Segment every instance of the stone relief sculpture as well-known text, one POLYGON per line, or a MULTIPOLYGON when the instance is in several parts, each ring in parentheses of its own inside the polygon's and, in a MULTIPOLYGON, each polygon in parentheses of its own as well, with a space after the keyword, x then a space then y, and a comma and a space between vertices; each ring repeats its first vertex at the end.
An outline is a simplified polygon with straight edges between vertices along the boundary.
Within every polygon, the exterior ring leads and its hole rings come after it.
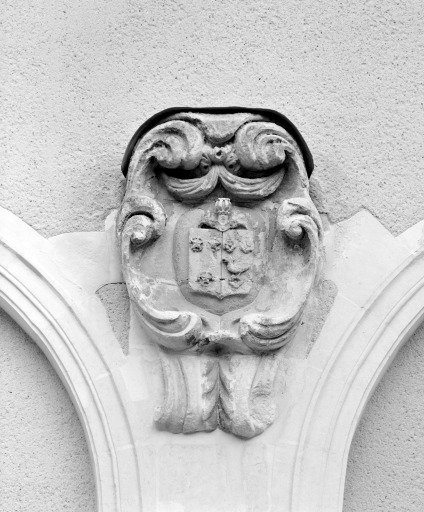
POLYGON ((165 395, 156 417, 157 427, 175 433, 221 430, 246 438, 258 435, 274 421, 274 384, 280 363, 279 352, 293 339, 318 276, 322 241, 322 229, 319 215, 309 195, 309 177, 313 167, 312 159, 304 140, 291 122, 280 114, 271 111, 238 109, 206 110, 194 109, 172 109, 162 112, 140 127, 131 141, 124 158, 123 171, 127 176, 126 193, 117 218, 117 234, 121 249, 123 271, 129 294, 139 320, 153 342, 159 346, 164 382, 165 395))

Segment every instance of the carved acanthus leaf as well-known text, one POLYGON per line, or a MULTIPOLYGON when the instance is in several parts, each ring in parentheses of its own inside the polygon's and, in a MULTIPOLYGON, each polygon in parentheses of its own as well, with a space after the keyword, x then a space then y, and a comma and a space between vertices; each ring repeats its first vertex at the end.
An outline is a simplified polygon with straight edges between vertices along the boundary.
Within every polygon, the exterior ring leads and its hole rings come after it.
POLYGON ((163 206, 156 200, 144 195, 139 195, 135 193, 128 193, 125 197, 117 219, 117 232, 118 240, 121 236, 126 222, 131 222, 132 230, 134 232, 136 228, 135 223, 138 223, 138 230, 144 234, 143 244, 146 244, 158 238, 164 231, 166 223, 166 215, 163 206))
POLYGON ((284 201, 280 207, 277 216, 277 224, 282 233, 292 240, 298 241, 306 234, 312 247, 312 254, 316 251, 320 240, 322 239, 322 225, 319 213, 309 197, 307 198, 294 198, 284 201))
POLYGON ((204 143, 204 137, 200 130, 191 123, 176 120, 164 123, 154 128, 143 138, 142 145, 142 154, 145 159, 154 158, 159 165, 167 169, 173 169, 180 168, 188 170, 193 169, 198 166, 203 153, 204 143))
POLYGON ((287 140, 287 132, 277 125, 272 123, 260 122, 253 122, 245 125, 240 128, 236 134, 235 139, 235 152, 239 160, 242 167, 251 170, 267 170, 282 164, 286 158, 286 151, 293 153, 294 151, 293 145, 287 140))
MULTIPOLYGON (((275 307, 267 314, 255 313, 244 316, 240 321, 240 333, 244 343, 253 350, 262 352, 280 348, 289 342, 295 333, 314 282, 316 278, 320 259, 320 240, 322 236, 322 227, 319 215, 310 198, 301 198, 286 199, 279 209, 277 216, 277 225, 282 235, 295 245, 293 249, 300 252, 303 256, 304 261, 299 270, 299 276, 293 271, 292 280, 297 282, 297 292, 290 298, 288 308, 275 307)), ((281 302, 284 303, 284 292, 282 287, 280 293, 281 302)))
POLYGON ((220 166, 214 165, 213 167, 206 175, 199 178, 185 179, 181 179, 163 174, 165 185, 171 194, 178 199, 182 201, 187 200, 200 199, 209 195, 216 187, 218 181, 220 166))
POLYGON ((276 354, 268 354, 260 356, 230 354, 220 357, 214 355, 202 354, 195 357, 185 357, 181 354, 162 352, 161 359, 165 390, 163 403, 156 413, 155 420, 159 428, 175 433, 191 433, 199 431, 211 431, 219 427, 223 430, 243 438, 251 438, 261 433, 273 422, 275 415, 274 393, 273 386, 281 358, 276 354))
POLYGON ((186 200, 200 199, 207 196, 212 193, 219 181, 228 192, 235 198, 249 200, 256 200, 265 198, 275 192, 281 183, 284 177, 284 173, 280 169, 269 176, 254 178, 246 178, 232 174, 222 165, 213 165, 207 175, 198 178, 186 179, 181 179, 163 174, 165 184, 170 193, 181 201, 186 200))
POLYGON ((220 179, 225 189, 235 197, 241 199, 253 199, 251 200, 263 199, 275 192, 281 183, 284 177, 284 172, 280 169, 269 176, 254 178, 251 179, 233 175, 225 169, 220 174, 220 179))
POLYGON ((136 251, 141 258, 147 244, 160 236, 165 222, 164 217, 158 214, 162 211, 160 205, 147 197, 145 204, 150 205, 157 215, 152 220, 143 214, 130 217, 122 228, 121 241, 121 247, 124 275, 130 295, 136 310, 158 343, 173 350, 185 350, 194 344, 201 338, 202 326, 200 318, 194 312, 176 311, 162 311, 155 308, 151 305, 151 296, 157 284, 136 271, 131 263, 132 255, 136 251))

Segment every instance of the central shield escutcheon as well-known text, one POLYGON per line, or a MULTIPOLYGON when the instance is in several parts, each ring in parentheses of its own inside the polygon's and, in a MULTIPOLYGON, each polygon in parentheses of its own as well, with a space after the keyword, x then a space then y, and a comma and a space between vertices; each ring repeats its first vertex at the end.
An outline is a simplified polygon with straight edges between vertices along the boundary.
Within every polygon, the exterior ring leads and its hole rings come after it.
POLYGON ((241 208, 233 208, 231 214, 218 216, 209 211, 198 210, 182 216, 177 223, 174 234, 174 264, 178 284, 185 298, 192 303, 218 315, 240 308, 252 302, 260 290, 264 279, 265 257, 266 223, 260 213, 241 208))
POLYGON ((252 270, 255 245, 253 232, 248 230, 233 229, 223 232, 216 230, 195 228, 191 228, 189 234, 189 286, 195 292, 212 295, 220 299, 233 295, 246 295, 252 290, 252 270))

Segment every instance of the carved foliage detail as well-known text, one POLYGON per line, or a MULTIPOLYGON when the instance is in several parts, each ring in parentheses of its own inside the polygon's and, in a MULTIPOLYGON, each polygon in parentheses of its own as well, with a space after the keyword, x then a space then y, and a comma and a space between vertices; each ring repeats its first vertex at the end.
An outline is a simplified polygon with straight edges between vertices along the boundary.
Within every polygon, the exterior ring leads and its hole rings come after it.
POLYGON ((162 356, 162 366, 166 390, 164 403, 156 412, 156 424, 161 429, 176 433, 188 433, 196 431, 212 431, 218 428, 243 438, 251 438, 263 432, 274 421, 276 408, 273 399, 274 390, 273 386, 280 363, 280 359, 277 354, 273 353, 259 357, 234 354, 220 357, 203 354, 195 358, 167 354, 162 356))

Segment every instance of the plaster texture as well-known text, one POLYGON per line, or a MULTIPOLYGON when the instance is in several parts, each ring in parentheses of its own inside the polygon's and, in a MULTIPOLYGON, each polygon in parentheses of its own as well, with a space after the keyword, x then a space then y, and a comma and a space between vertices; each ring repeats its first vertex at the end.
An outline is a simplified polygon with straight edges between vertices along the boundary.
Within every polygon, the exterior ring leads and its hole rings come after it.
POLYGON ((0 311, 0 360, 1 364, 0 381, 0 400, 2 412, 0 416, 0 487, 1 491, 0 506, 2 512, 55 512, 62 509, 71 512, 95 511, 95 494, 94 481, 84 433, 68 394, 59 379, 57 374, 38 347, 4 311, 0 311))
POLYGON ((424 382, 422 371, 424 363, 424 326, 421 326, 401 350, 383 378, 368 405, 354 438, 351 449, 346 482, 344 512, 409 511, 418 512, 424 509, 424 473, 422 464, 424 451, 424 411, 422 405, 424 382))
MULTIPOLYGON (((331 0, 296 2, 191 2, 79 1, 66 0, 58 2, 3 2, 2 63, 3 86, 0 205, 14 212, 47 237, 73 231, 102 231, 106 214, 120 204, 125 184, 118 168, 126 143, 141 121, 160 109, 179 104, 203 106, 228 105, 263 106, 280 110, 300 126, 315 158, 314 180, 327 199, 325 209, 334 223, 365 207, 396 235, 424 217, 422 168, 424 120, 422 101, 422 54, 424 45, 421 2, 344 2, 331 0)), ((417 426, 423 423, 421 351, 424 335, 421 329, 405 346, 378 387, 357 432, 349 461, 345 507, 350 512, 384 510, 422 511, 422 446, 424 434, 417 426)), ((12 414, 21 414, 21 425, 30 425, 35 416, 42 417, 46 429, 67 455, 77 448, 82 453, 63 473, 52 470, 47 481, 53 490, 66 488, 63 495, 54 494, 51 510, 66 510, 88 493, 87 502, 74 510, 94 510, 94 492, 88 478, 91 470, 74 409, 40 353, 28 356, 10 346, 11 356, 2 360, 0 373, 13 376, 30 363, 36 373, 46 373, 53 395, 62 393, 58 410, 52 412, 52 402, 41 401, 46 385, 24 373, 21 381, 37 398, 30 402, 21 394, 10 403, 12 414), (63 416, 80 431, 77 437, 64 435, 63 416), (84 477, 85 492, 75 488, 74 470, 84 477)), ((8 454, 20 449, 18 459, 27 460, 32 475, 42 478, 46 451, 32 453, 27 444, 6 435, 8 454)), ((33 490, 22 486, 20 497, 26 508, 48 510, 47 504, 39 504, 33 490)), ((22 336, 17 329, 12 337, 18 341, 22 336)))

